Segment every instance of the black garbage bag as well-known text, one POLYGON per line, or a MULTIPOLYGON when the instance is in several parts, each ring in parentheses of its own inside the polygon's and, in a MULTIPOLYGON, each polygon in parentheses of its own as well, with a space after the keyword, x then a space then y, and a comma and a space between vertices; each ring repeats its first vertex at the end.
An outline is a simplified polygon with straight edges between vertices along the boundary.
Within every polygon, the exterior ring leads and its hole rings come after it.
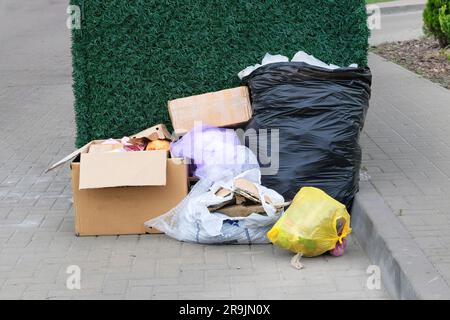
MULTIPOLYGON (((275 128, 279 130, 279 169, 277 174, 263 174, 262 184, 279 192, 287 199, 293 199, 301 187, 308 186, 320 188, 349 208, 359 187, 359 175, 361 163, 361 151, 359 140, 369 105, 372 76, 369 68, 346 68, 330 70, 298 62, 288 62, 264 65, 242 80, 250 87, 254 116, 246 129, 266 129, 273 134, 275 128)), ((275 149, 269 137, 268 142, 268 154, 275 149)), ((262 168, 268 165, 261 163, 262 168)))

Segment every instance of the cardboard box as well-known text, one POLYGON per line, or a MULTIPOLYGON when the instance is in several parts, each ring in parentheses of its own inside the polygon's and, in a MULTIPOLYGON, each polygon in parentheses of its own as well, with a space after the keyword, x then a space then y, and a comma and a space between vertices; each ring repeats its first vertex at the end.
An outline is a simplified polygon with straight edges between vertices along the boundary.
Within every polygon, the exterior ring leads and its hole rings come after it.
POLYGON ((231 127, 248 122, 252 116, 252 112, 248 88, 246 87, 240 87, 231 89, 174 100, 168 102, 168 107, 170 116, 174 130, 177 135, 182 135, 188 132, 194 127, 196 122, 201 122, 208 125, 219 127, 231 127))
POLYGON ((71 164, 72 176, 72 186, 75 214, 75 233, 80 236, 119 235, 153 233, 159 233, 159 231, 145 227, 144 222, 165 213, 177 205, 188 194, 188 168, 183 159, 169 159, 167 151, 150 151, 115 153, 89 153, 90 146, 99 144, 103 141, 93 141, 65 158, 50 168, 50 170, 76 157, 71 164))

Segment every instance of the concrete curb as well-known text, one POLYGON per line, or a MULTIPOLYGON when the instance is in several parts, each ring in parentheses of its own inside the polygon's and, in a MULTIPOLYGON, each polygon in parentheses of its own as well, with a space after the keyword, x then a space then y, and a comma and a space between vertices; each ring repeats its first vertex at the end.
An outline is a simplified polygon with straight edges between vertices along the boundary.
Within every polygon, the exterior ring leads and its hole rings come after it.
POLYGON ((389 208, 370 182, 360 182, 360 193, 356 196, 352 214, 352 228, 360 244, 372 262, 380 267, 382 281, 388 293, 395 299, 450 299, 450 288, 446 282, 417 245, 415 241, 389 208))
POLYGON ((369 8, 371 6, 377 6, 380 10, 381 14, 389 14, 404 13, 416 11, 423 11, 425 7, 425 3, 408 3, 402 4, 397 2, 392 4, 388 3, 377 3, 370 5, 366 6, 369 8))

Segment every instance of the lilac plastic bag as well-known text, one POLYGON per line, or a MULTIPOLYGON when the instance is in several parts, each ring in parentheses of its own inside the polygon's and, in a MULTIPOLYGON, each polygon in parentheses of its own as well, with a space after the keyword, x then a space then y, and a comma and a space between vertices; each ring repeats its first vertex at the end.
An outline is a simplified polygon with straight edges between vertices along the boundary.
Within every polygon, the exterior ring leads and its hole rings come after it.
POLYGON ((229 177, 234 177, 246 171, 253 169, 259 169, 259 165, 255 156, 251 150, 242 145, 234 130, 218 128, 201 124, 196 126, 188 133, 179 140, 171 144, 171 152, 173 156, 178 157, 189 158, 194 165, 194 175, 199 178, 214 181, 229 177))

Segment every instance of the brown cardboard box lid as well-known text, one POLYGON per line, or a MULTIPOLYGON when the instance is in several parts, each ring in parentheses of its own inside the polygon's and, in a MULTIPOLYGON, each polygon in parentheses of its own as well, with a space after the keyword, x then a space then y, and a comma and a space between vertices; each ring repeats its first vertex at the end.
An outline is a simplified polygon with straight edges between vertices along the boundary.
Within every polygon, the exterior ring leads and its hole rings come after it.
MULTIPOLYGON (((132 136, 132 138, 148 138, 149 140, 153 140, 164 139, 171 140, 171 136, 167 128, 163 123, 158 125, 154 126, 132 136)), ((52 165, 45 171, 46 173, 61 166, 62 165, 70 161, 79 155, 85 153, 87 153, 92 145, 96 145, 100 143, 105 140, 95 140, 90 142, 84 146, 76 150, 59 161, 52 165)), ((109 147, 95 147, 95 149, 106 148, 111 148, 109 147)))
POLYGON ((70 161, 81 154, 80 169, 80 189, 106 188, 111 187, 134 186, 162 186, 166 185, 167 159, 168 155, 167 151, 150 151, 107 153, 88 153, 91 146, 101 143, 104 140, 95 140, 76 150, 51 166, 46 172, 50 171, 70 161))
POLYGON ((91 145, 95 144, 99 141, 92 141, 90 142, 84 146, 76 150, 59 161, 49 167, 45 172, 46 173, 57 168, 66 163, 70 161, 82 153, 85 153, 89 151, 91 145))
POLYGON ((166 185, 167 156, 167 151, 139 151, 141 152, 82 153, 80 163, 80 175, 79 190, 88 189, 133 186, 162 186, 166 185))

